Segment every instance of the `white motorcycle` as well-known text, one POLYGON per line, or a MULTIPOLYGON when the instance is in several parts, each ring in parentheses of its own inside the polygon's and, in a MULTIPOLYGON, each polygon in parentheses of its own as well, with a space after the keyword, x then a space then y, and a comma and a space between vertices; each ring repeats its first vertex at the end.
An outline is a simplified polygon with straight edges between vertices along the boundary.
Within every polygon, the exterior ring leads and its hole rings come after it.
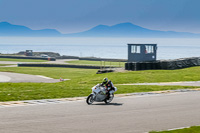
MULTIPOLYGON (((106 104, 111 102, 113 100, 114 96, 114 94, 113 94, 117 89, 115 86, 115 91, 111 91, 110 94, 109 100, 108 98, 107 100, 106 90, 107 89, 99 84, 95 85, 97 86, 92 87, 92 93, 87 97, 86 101, 88 105, 92 104, 94 101, 99 102, 105 102, 106 104)), ((109 88, 108 89, 109 91, 109 88)))

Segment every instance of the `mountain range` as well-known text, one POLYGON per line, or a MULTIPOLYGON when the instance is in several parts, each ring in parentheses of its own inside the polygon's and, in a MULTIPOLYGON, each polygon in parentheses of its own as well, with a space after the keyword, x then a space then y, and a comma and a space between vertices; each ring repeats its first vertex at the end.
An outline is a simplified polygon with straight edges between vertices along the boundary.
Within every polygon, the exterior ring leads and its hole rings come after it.
POLYGON ((47 29, 37 30, 33 30, 27 27, 19 25, 14 25, 7 22, 1 22, 0 25, 0 36, 61 36, 62 34, 56 30, 54 29, 47 29))
POLYGON ((27 27, 19 25, 14 25, 7 22, 0 22, 0 36, 52 36, 59 37, 57 36, 76 37, 167 37, 171 38, 180 37, 188 37, 186 38, 195 37, 200 37, 200 34, 191 33, 187 32, 164 31, 154 30, 152 30, 135 25, 131 23, 122 23, 111 26, 103 25, 99 25, 86 31, 77 33, 67 34, 63 34, 58 31, 54 29, 47 29, 37 30, 33 30, 27 27))

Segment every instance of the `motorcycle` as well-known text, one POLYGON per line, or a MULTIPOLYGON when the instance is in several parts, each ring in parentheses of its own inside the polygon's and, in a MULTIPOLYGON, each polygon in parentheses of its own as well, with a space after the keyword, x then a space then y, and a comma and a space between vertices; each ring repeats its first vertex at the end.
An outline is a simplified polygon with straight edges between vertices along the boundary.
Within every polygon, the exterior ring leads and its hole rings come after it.
MULTIPOLYGON (((88 105, 92 104, 94 101, 99 102, 105 102, 106 104, 110 103, 113 99, 114 98, 114 94, 112 93, 110 93, 110 96, 108 100, 107 95, 107 93, 106 95, 107 89, 99 84, 95 85, 97 86, 92 87, 92 93, 87 97, 86 101, 88 105)), ((109 91, 109 88, 108 89, 109 91)))

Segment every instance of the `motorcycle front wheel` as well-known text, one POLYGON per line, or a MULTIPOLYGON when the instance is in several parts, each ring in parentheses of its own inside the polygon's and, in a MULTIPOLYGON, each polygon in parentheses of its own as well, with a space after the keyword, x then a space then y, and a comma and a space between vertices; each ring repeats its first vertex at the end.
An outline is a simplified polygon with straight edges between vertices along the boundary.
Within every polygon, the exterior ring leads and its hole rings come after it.
POLYGON ((88 105, 92 104, 94 102, 93 95, 94 94, 91 94, 87 97, 86 101, 88 105))
POLYGON ((105 99, 104 101, 106 104, 110 103, 113 99, 114 98, 114 94, 111 94, 109 99, 105 99))

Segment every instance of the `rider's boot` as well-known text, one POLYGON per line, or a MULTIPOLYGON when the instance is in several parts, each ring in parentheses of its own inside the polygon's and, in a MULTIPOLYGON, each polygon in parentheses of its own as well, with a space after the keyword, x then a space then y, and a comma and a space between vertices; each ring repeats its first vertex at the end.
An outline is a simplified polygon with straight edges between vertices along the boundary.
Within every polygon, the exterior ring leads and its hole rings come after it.
POLYGON ((110 93, 108 91, 107 98, 105 99, 109 100, 110 98, 110 93))

